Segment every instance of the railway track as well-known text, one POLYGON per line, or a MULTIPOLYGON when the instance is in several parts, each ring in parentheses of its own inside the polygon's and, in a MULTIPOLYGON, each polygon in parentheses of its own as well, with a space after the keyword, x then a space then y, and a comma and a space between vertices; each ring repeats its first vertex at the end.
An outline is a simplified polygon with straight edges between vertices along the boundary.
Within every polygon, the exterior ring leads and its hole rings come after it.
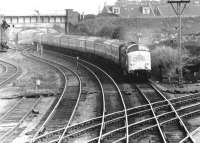
POLYGON ((10 110, 0 118, 0 138, 1 142, 5 142, 6 143, 11 142, 14 137, 12 136, 17 136, 15 131, 15 134, 14 132, 24 120, 31 112, 38 103, 40 101, 40 97, 36 98, 38 99, 32 98, 23 98, 10 110))
POLYGON ((1 88, 12 81, 16 79, 22 72, 21 68, 11 63, 6 62, 2 60, 0 60, 0 62, 3 66, 4 65, 5 70, 2 74, 1 72, 0 81, 0 86, 1 88))
MULTIPOLYGON (((39 98, 35 102, 35 99, 29 98, 21 98, 23 99, 16 100, 13 105, 12 107, 8 108, 8 110, 2 113, 1 112, 0 123, 0 138, 2 143, 4 142, 6 143, 12 140, 12 134, 28 115, 31 111, 31 109, 36 105, 39 100, 39 98), (31 106, 32 108, 27 108, 31 106)), ((22 72, 21 68, 11 63, 6 62, 2 60, 0 62, 4 69, 5 70, 1 73, 0 82, 0 86, 1 88, 17 78, 22 72)))
POLYGON ((178 142, 187 135, 189 135, 190 136, 192 141, 194 141, 192 137, 188 134, 190 134, 187 128, 183 122, 180 116, 177 111, 174 107, 169 100, 166 99, 164 95, 154 88, 152 88, 152 86, 148 84, 140 84, 136 86, 141 94, 148 102, 150 106, 159 130, 160 135, 161 135, 163 143, 164 142, 178 142), (153 104, 160 101, 166 101, 167 104, 163 107, 158 109, 155 109, 155 104, 153 104), (167 122, 166 120, 171 120, 171 122, 167 122), (163 116, 159 116, 163 114, 166 114, 162 117, 163 116), (173 119, 176 118, 176 120, 173 119))
MULTIPOLYGON (((57 121, 55 122, 53 121, 60 119, 58 120, 63 120, 63 119, 64 117, 66 121, 68 121, 64 123, 60 126, 67 128, 63 131, 65 132, 68 130, 66 130, 71 123, 73 118, 74 118, 75 112, 77 108, 79 101, 81 97, 81 89, 82 87, 80 77, 73 71, 67 68, 68 71, 70 70, 71 73, 75 75, 78 80, 79 87, 78 94, 75 91, 75 94, 71 94, 74 89, 74 86, 72 86, 72 90, 71 91, 68 86, 68 92, 68 93, 63 92, 62 99, 60 98, 59 102, 57 102, 57 103, 53 110, 50 114, 48 118, 45 121, 42 126, 36 134, 35 137, 45 129, 45 130, 50 131, 52 128, 53 125, 54 129, 58 127, 58 123, 57 121), (69 93, 71 97, 74 101, 72 102, 70 102, 69 98, 66 99, 68 100, 63 100, 65 99, 64 96, 69 97, 69 93), (67 117, 64 111, 63 113, 63 109, 67 109, 70 114, 69 113, 67 117), (61 114, 65 116, 61 119, 59 114, 61 114), (50 129, 48 130, 46 129, 50 127, 48 126, 51 125, 50 129), (74 102, 75 104, 76 105, 69 104, 74 102), (71 107, 66 107, 63 105, 67 105, 71 107), (78 96, 78 97, 75 95, 76 93, 78 96), (56 112, 57 111, 59 112, 56 112)), ((70 78, 70 80, 68 77, 68 81, 69 83, 71 79, 72 84, 73 82, 74 84, 74 78, 70 78)), ((52 140, 54 138, 58 137, 59 136, 50 136, 52 137, 47 139, 50 140, 48 139, 52 140)), ((62 68, 66 69, 63 65, 59 64, 56 65, 59 66, 62 68)), ((50 63, 56 64, 54 63, 56 62, 52 62, 48 61, 50 63)), ((45 59, 42 59, 40 60, 44 60, 45 59)), ((44 61, 46 61, 47 62, 47 60, 44 61)), ((69 77, 69 73, 68 76, 69 77)), ((34 138, 33 139, 34 141, 34 138)))
MULTIPOLYGON (((159 97, 159 94, 155 99, 151 99, 151 102, 153 102, 153 106, 156 107, 160 107, 155 109, 157 109, 156 113, 154 117, 159 116, 159 122, 163 123, 162 124, 162 126, 170 124, 179 124, 179 118, 175 117, 172 115, 172 120, 171 118, 163 120, 165 119, 162 119, 166 117, 166 115, 169 115, 173 114, 173 110, 169 109, 172 108, 167 105, 169 101, 162 97, 159 97)), ((102 117, 98 117, 76 125, 71 127, 69 127, 69 129, 71 132, 72 133, 67 132, 64 138, 69 138, 69 137, 73 138, 88 131, 93 129, 98 128, 101 126, 100 123, 102 119, 102 117), (71 131, 73 130, 77 130, 78 127, 79 129, 79 131, 71 131), (85 127, 82 129, 81 131, 81 127, 85 127), (89 128, 88 125, 91 125, 89 128)), ((197 102, 198 100, 197 96, 195 96, 189 101, 187 101, 187 100, 189 96, 187 97, 183 97, 178 99, 174 99, 170 100, 171 103, 178 108, 182 107, 181 104, 185 105, 189 104, 193 102, 197 102), (178 101, 179 99, 183 100, 179 102, 178 101)), ((123 118, 124 114, 124 110, 118 112, 116 112, 113 114, 108 114, 109 116, 105 116, 106 120, 105 121, 107 120, 111 122, 112 125, 114 121, 115 120, 125 120, 121 118, 123 118), (117 116, 116 117, 111 117, 112 116, 117 116), (118 119, 119 118, 120 118, 122 119, 118 119)), ((138 135, 141 131, 145 132, 147 131, 151 131, 152 129, 158 129, 158 125, 157 127, 157 122, 156 124, 152 124, 152 126, 148 126, 148 124, 147 123, 147 128, 139 130, 138 132, 131 134, 130 138, 132 136, 138 135)), ((118 127, 118 129, 110 131, 107 132, 109 133, 103 133, 102 137, 111 136, 112 136, 118 132, 124 132, 124 127, 118 127)), ((147 105, 145 105, 140 107, 144 110, 140 112, 146 113, 148 112, 149 113, 153 111, 149 110, 149 108, 151 108, 147 105), (147 111, 144 112, 145 107, 148 111, 147 111)), ((194 113, 191 112, 191 111, 186 114, 181 115, 181 117, 186 117, 194 113)), ((56 131, 51 132, 56 134, 56 132, 62 132, 63 129, 60 129, 56 131)), ((91 142, 96 142, 98 141, 96 140, 100 138, 94 138, 96 139, 91 140, 91 142)), ((127 140, 123 138, 118 140, 115 142, 123 140, 127 140)), ((153 121, 146 121, 149 123, 153 123, 153 121)), ((133 126, 131 124, 130 128, 131 130, 133 126)), ((162 138, 162 139, 166 140, 166 137, 162 138)), ((127 112, 131 111, 132 110, 127 110, 127 112)), ((158 133, 160 132, 157 130, 157 134, 158 133)), ((143 113, 141 113, 138 113, 139 115, 143 113)), ((198 110, 194 111, 197 112, 198 112, 198 110)), ((152 120, 150 119, 146 118, 149 120, 152 120)), ((192 143, 192 139, 190 139, 191 141, 192 143)), ((151 114, 150 117, 152 116, 151 114)))
MULTIPOLYGON (((66 134, 65 138, 74 138, 80 135, 80 134, 84 134, 84 133, 92 130, 101 126, 101 121, 102 117, 100 117, 93 119, 89 120, 86 122, 81 123, 74 126, 69 127, 69 132, 67 133, 66 134)), ((129 125, 130 129, 137 128, 137 132, 136 130, 130 134, 131 136, 136 137, 147 131, 152 131, 153 128, 155 130, 157 126, 155 121, 152 121, 155 119, 152 117, 150 117, 146 119, 129 125), (143 124, 147 125, 146 126, 146 128, 144 128, 143 124), (136 127, 138 126, 142 126, 140 128, 136 127)), ((143 113, 144 114, 148 114, 149 112, 149 107, 147 106, 141 106, 140 109, 136 108, 132 109, 133 110, 128 110, 128 118, 131 122, 131 117, 138 115, 138 116, 143 113), (148 110, 144 111, 145 107, 148 110), (138 112, 138 113, 135 112, 139 111, 138 112), (131 113, 132 111, 132 115, 131 113)), ((183 112, 185 109, 196 108, 194 111, 195 113, 199 112, 198 109, 198 104, 194 105, 191 105, 191 107, 188 105, 183 108, 184 107, 179 107, 181 108, 177 111, 181 113, 181 117, 186 117, 192 114, 191 111, 187 111, 186 113, 183 112)), ((118 118, 120 119, 123 115, 124 114, 123 111, 119 111, 119 112, 111 114, 105 117, 106 122, 113 122, 114 119, 118 118)), ((162 125, 163 125, 169 122, 176 121, 177 121, 177 118, 171 119, 167 118, 166 120, 162 120, 162 125)), ((173 99, 174 103, 173 105, 177 105, 176 106, 181 104, 181 102, 186 102, 187 100, 188 99, 184 100, 181 97, 182 101, 178 101, 177 99, 173 99)), ((164 114, 160 115, 160 119, 161 117, 163 118, 167 116, 165 115, 169 115, 172 113, 170 112, 166 113, 162 113, 164 114)), ((117 132, 111 132, 108 134, 104 134, 103 137, 105 137, 109 135, 115 134, 117 132)), ((57 130, 57 132, 60 131, 61 133, 63 129, 59 129, 61 130, 57 130)), ((120 130, 118 131, 124 131, 122 130, 118 129, 120 130)), ((56 130, 54 133, 56 134, 56 130)), ((190 104, 189 101, 188 104, 190 104)), ((158 102, 157 105, 159 105, 158 102)))
MULTIPOLYGON (((114 85, 114 89, 111 91, 117 91, 114 96, 115 96, 115 98, 107 99, 105 99, 105 104, 108 106, 105 106, 105 110, 106 114, 104 115, 118 111, 124 110, 124 116, 120 119, 113 120, 113 122, 105 122, 105 118, 103 115, 103 125, 101 126, 101 130, 100 135, 98 138, 98 142, 104 142, 104 141, 108 142, 112 142, 116 140, 122 136, 127 136, 128 132, 128 121, 126 105, 125 104, 124 99, 119 88, 115 82, 105 71, 94 65, 85 61, 81 60, 80 62, 85 65, 86 65, 96 73, 102 82, 105 95, 105 98, 108 98, 109 96, 110 95, 106 92, 106 88, 109 92, 110 89, 108 85, 109 80, 112 83, 109 85, 114 85), (121 127, 125 127, 125 131, 124 133, 118 132, 120 133, 115 134, 115 136, 111 136, 108 138, 102 138, 102 135, 121 127), (116 102, 114 103, 122 106, 114 110, 112 109, 110 113, 109 109, 110 105, 109 105, 111 101, 116 102), (99 71, 101 71, 101 74, 99 74, 99 71)), ((97 138, 96 139, 92 139, 91 141, 88 142, 97 142, 97 138)), ((127 137, 126 143, 127 142, 129 142, 127 137)))
MULTIPOLYGON (((99 82, 100 82, 100 80, 104 80, 104 82, 105 82, 104 85, 102 84, 102 87, 105 86, 105 83, 108 85, 108 78, 106 82, 106 79, 99 79, 99 82)), ((96 70, 96 73, 93 70, 95 69, 91 70, 91 67, 90 68, 91 71, 93 71, 93 74, 97 76, 97 74, 100 74, 98 70, 100 69, 96 70)), ((102 131, 102 127, 104 127, 103 122, 102 122, 102 124, 101 124, 101 129, 100 129, 101 130, 100 133, 101 134, 102 131)), ((86 66, 83 67, 88 68, 88 64, 87 67, 86 66)), ((104 118, 101 119, 101 121, 103 121, 104 118)), ((98 139, 100 141, 100 136, 98 139)), ((113 109, 110 109, 110 110, 114 110, 114 108, 113 109)), ((120 109, 117 109, 117 110, 115 109, 116 111, 120 109)), ((114 85, 115 87, 116 88, 116 85, 114 85)), ((63 133, 63 136, 65 133, 63 133)), ((110 76, 109 78, 111 78, 110 76)), ((113 80, 112 82, 114 82, 113 80)), ((119 91, 119 89, 117 89, 119 91)), ((103 113, 105 113, 105 111, 103 113)), ((118 123, 117 121, 116 123, 118 123)), ((116 92, 116 89, 115 89, 116 92)), ((122 97, 119 97, 122 98, 122 97)), ((106 108, 104 109, 105 110, 106 108)), ((101 71, 101 72, 103 72, 101 71)), ((116 93, 115 94, 116 95, 116 93)), ((81 63, 80 64, 81 64, 81 63)), ((83 65, 82 66, 83 66, 83 65)), ((91 66, 91 65, 90 65, 91 66)), ((93 67, 94 68, 94 67, 93 67)), ((102 73, 101 73, 102 74, 102 73)), ((104 74, 105 74, 105 73, 104 74)), ((99 76, 99 75, 98 76, 99 76)), ((108 76, 108 75, 107 76, 108 76)), ((103 76, 102 77, 103 77, 103 76)), ((103 96, 104 97, 104 96, 103 96)), ((120 99, 121 100, 121 99, 120 99)), ((109 109, 109 108, 108 108, 109 109)), ((120 110, 121 110, 121 109, 120 110)), ((107 110, 106 110, 107 111, 107 110)), ((109 110, 108 110, 109 111, 109 110)), ((125 113, 126 114, 126 113, 125 113)), ((124 123, 123 123, 124 124, 124 123)), ((108 126, 109 127, 109 126, 108 126)), ((66 132, 66 131, 65 131, 66 132)))
POLYGON ((0 69, 0 74, 5 74, 3 73, 7 72, 7 68, 5 64, 4 63, 0 63, 0 67, 1 71, 0 69))
MULTIPOLYGON (((21 125, 32 117, 33 116, 29 117, 29 115, 33 114, 34 110, 42 100, 43 98, 39 95, 35 97, 24 97, 17 99, 17 100, 14 105, 10 108, 4 113, 2 115, 0 118, 0 138, 2 143, 6 143, 11 142, 22 133, 25 128, 23 127, 21 127, 21 125)), ((2 85, 3 86, 8 82, 15 79, 22 72, 20 68, 11 64, 7 63, 6 68, 5 76, 1 75, 0 86, 2 85), (14 73, 13 75, 9 75, 12 73, 14 73)))
MULTIPOLYGON (((166 129, 165 131, 166 126, 172 125, 172 129, 177 129, 177 125, 181 127, 179 119, 169 105, 169 101, 171 103, 180 118, 190 118, 190 117, 200 113, 199 108, 199 102, 200 100, 197 94, 192 95, 179 98, 175 98, 167 101, 161 97, 153 96, 156 98, 151 98, 152 93, 150 92, 148 96, 150 102, 155 113, 153 116, 152 110, 149 104, 144 105, 137 107, 127 109, 127 112, 123 108, 104 115, 104 119, 101 114, 101 116, 67 127, 67 131, 63 134, 62 138, 67 140, 81 136, 81 135, 92 131, 98 128, 99 130, 102 126, 102 120, 103 118, 106 125, 112 125, 123 121, 122 126, 116 126, 115 128, 111 129, 106 132, 102 132, 101 139, 102 142, 105 142, 113 137, 113 136, 122 134, 124 136, 114 140, 114 142, 127 141, 127 137, 132 141, 143 133, 147 134, 149 132, 150 134, 153 130, 156 134, 160 134, 159 131, 157 122, 154 121, 156 117, 158 121, 162 130, 167 133, 166 129), (125 113, 127 113, 127 119, 129 124, 128 127, 128 131, 129 135, 125 136, 126 128, 124 122, 125 113), (137 120, 133 120, 135 116, 139 116, 137 120), (141 119, 139 122, 139 117, 141 119)), ((58 132, 63 133, 64 128, 60 128, 49 132, 46 136, 47 138, 50 133, 58 134, 58 132)), ((180 139, 190 142, 194 142, 189 133, 185 138, 180 139)), ((89 141, 91 142, 98 142, 100 136, 89 141)), ((144 88, 144 92, 146 91, 148 94, 148 87, 142 86, 138 88, 144 88)), ((165 140, 169 142, 174 142, 168 140, 166 135, 164 135, 165 140)), ((52 143, 58 140, 52 140, 52 143)), ((163 141, 161 137, 159 141, 163 141)), ((184 130, 182 127, 181 129, 183 132, 184 130)), ((178 140, 174 141, 175 143, 178 140)))
POLYGON ((52 66, 59 70, 63 75, 64 81, 65 81, 64 86, 64 87, 60 96, 55 100, 54 104, 50 110, 48 117, 41 121, 38 131, 35 134, 36 137, 38 134, 42 134, 45 132, 50 132, 48 131, 54 130, 58 128, 63 127, 67 124, 77 100, 77 93, 79 96, 80 92, 81 84, 79 80, 78 75, 74 72, 72 70, 61 67, 61 65, 56 64, 43 59, 39 59, 27 54, 23 53, 23 55, 27 57, 52 66), (69 87, 68 88, 70 89, 67 90, 67 86, 69 82, 73 82, 72 81, 74 82, 73 86, 69 87), (72 76, 70 77, 76 76, 73 78, 67 78, 67 76, 72 76))

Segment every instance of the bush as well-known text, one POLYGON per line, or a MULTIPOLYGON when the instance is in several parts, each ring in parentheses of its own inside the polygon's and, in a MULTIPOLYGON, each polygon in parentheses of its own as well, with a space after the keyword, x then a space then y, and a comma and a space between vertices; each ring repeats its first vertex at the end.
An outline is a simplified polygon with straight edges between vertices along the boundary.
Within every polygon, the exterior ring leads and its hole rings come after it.
POLYGON ((164 77, 175 78, 177 75, 177 70, 179 66, 178 59, 178 49, 174 49, 170 47, 164 46, 159 46, 154 49, 151 54, 152 56, 152 69, 154 76, 158 77, 161 76, 160 78, 164 77), (161 75, 158 75, 159 71, 160 72, 163 72, 159 74, 161 75))
POLYGON ((113 26, 110 27, 106 26, 104 27, 99 31, 98 31, 96 35, 101 37, 105 37, 113 39, 119 39, 120 37, 121 28, 119 27, 111 27, 113 26))

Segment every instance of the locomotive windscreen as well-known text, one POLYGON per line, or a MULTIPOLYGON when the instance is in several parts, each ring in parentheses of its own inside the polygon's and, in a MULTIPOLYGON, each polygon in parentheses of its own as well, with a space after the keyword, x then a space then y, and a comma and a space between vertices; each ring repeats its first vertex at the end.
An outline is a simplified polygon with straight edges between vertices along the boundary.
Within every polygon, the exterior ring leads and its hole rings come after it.
POLYGON ((142 45, 133 44, 127 47, 127 53, 129 53, 133 51, 148 51, 150 50, 146 47, 142 45))

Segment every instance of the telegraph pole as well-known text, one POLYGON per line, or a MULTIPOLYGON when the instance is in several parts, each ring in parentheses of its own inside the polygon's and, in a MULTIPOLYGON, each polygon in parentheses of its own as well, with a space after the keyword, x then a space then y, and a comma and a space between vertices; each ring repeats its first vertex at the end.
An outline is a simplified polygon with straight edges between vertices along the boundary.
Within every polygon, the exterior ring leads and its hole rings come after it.
POLYGON ((178 79, 179 84, 182 84, 183 80, 182 61, 182 16, 183 12, 186 7, 189 2, 190 4, 190 0, 168 0, 168 3, 172 5, 170 6, 172 6, 173 10, 177 16, 179 20, 179 34, 178 38, 179 38, 178 42, 179 40, 178 45, 178 52, 179 62, 178 75, 179 79, 178 79))

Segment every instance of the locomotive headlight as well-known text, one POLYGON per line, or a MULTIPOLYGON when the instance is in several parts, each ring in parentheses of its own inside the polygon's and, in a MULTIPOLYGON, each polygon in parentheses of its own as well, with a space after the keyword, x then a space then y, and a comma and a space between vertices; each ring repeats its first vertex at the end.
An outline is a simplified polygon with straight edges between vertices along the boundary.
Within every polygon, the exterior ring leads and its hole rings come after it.
POLYGON ((145 69, 148 69, 149 65, 149 63, 145 63, 145 69))

